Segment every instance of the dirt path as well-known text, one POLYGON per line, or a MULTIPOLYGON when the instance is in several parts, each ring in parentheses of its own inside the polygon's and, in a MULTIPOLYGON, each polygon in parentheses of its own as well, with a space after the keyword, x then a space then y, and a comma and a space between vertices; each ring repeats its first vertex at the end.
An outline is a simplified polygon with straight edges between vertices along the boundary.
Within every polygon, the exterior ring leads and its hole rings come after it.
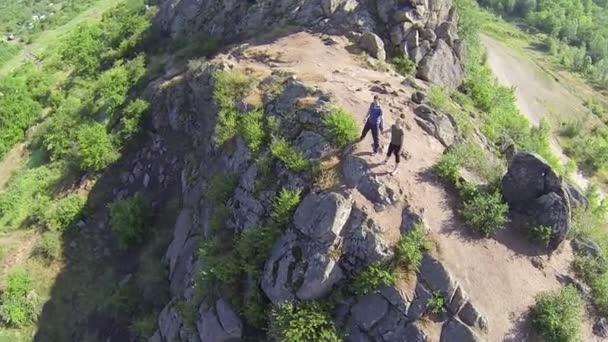
MULTIPOLYGON (((403 78, 397 75, 378 72, 361 67, 344 48, 348 42, 336 38, 338 44, 327 46, 317 37, 304 33, 299 33, 277 40, 273 44, 250 48, 257 54, 272 56, 276 67, 296 73, 298 78, 334 94, 339 104, 356 115, 362 121, 374 92, 370 91, 371 86, 386 83, 387 94, 380 94, 387 116, 386 120, 389 125, 399 114, 404 113, 411 130, 406 133, 406 149, 411 155, 411 159, 404 163, 398 178, 405 190, 408 201, 414 210, 422 215, 437 245, 439 256, 457 280, 462 284, 473 301, 490 320, 489 331, 485 337, 488 341, 526 341, 527 330, 521 326, 520 322, 537 294, 542 291, 559 289, 560 285, 554 276, 566 268, 572 258, 572 252, 567 245, 546 261, 546 266, 543 271, 533 267, 527 254, 530 248, 526 240, 511 232, 503 232, 495 239, 474 239, 469 236, 467 228, 462 225, 455 216, 454 201, 430 170, 440 157, 444 148, 415 124, 414 115, 409 105, 410 89, 401 85, 403 78)), ((377 215, 376 219, 394 233, 398 232, 401 221, 400 210, 390 210, 377 215)), ((387 177, 387 166, 377 166, 378 176, 387 177)), ((380 164, 382 156, 369 156, 369 164, 380 164)), ((358 148, 368 149, 370 141, 360 144, 358 148)))
MULTIPOLYGON (((559 128, 561 123, 576 119, 583 119, 581 114, 587 112, 581 99, 573 94, 563 83, 558 82, 554 76, 549 74, 543 70, 532 60, 533 56, 528 56, 522 51, 515 51, 498 41, 486 35, 482 35, 481 40, 486 49, 488 58, 487 62, 499 82, 506 86, 515 87, 518 106, 522 113, 527 116, 532 124, 539 125, 541 119, 546 118, 551 124, 553 128, 559 128)), ((552 151, 565 163, 569 160, 554 136, 551 141, 552 151)), ((584 189, 589 185, 589 179, 579 172, 573 177, 577 184, 584 189)))

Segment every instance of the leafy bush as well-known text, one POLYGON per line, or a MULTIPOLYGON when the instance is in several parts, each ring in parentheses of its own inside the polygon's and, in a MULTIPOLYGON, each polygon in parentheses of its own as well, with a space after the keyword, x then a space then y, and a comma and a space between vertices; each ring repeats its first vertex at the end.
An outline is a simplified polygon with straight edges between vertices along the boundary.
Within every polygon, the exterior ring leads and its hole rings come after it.
POLYGON ((352 285, 352 289, 359 297, 375 291, 385 286, 395 285, 397 280, 397 276, 388 264, 380 263, 382 264, 374 264, 369 266, 363 271, 354 276, 352 285))
POLYGON ((330 315, 323 309, 321 305, 315 302, 307 302, 296 306, 293 304, 282 304, 273 308, 270 332, 271 336, 278 341, 289 342, 337 342, 342 340, 339 336, 333 323, 330 315))
POLYGON ((273 141, 271 145, 271 153, 275 158, 279 160, 284 164, 286 168, 294 172, 302 172, 308 169, 310 165, 308 161, 304 157, 303 153, 293 147, 284 139, 280 138, 273 141))
POLYGON ((590 284, 592 291, 594 301, 599 311, 603 315, 608 315, 608 273, 605 273, 600 276, 594 279, 590 284))
POLYGON ((542 245, 546 247, 549 243, 551 239, 553 232, 552 228, 548 226, 539 225, 534 227, 533 227, 530 232, 530 238, 534 241, 541 243, 542 245))
POLYGON ((110 136, 103 125, 96 123, 94 124, 85 126, 80 129, 77 134, 78 150, 78 154, 80 161, 80 167, 84 170, 97 172, 103 170, 118 158, 118 154, 110 136))
POLYGON ((428 305, 427 312, 434 315, 440 315, 446 312, 447 310, 447 303, 445 298, 441 293, 437 292, 433 292, 428 305))
POLYGON ((449 153, 444 153, 438 163, 435 165, 435 169, 438 175, 442 178, 446 180, 457 187, 459 186, 461 177, 460 173, 461 163, 460 159, 455 154, 449 153))
POLYGON ((274 221, 274 223, 281 227, 291 222, 293 215, 299 204, 301 200, 301 191, 293 191, 286 189, 282 189, 274 200, 273 205, 271 212, 271 216, 274 221))
POLYGON ((261 111, 253 111, 255 112, 250 112, 243 115, 241 120, 240 127, 240 131, 243 138, 247 144, 250 151, 255 154, 259 153, 264 144, 266 136, 264 129, 264 113, 261 111))
POLYGON ((324 124, 329 133, 332 144, 341 148, 354 141, 358 138, 359 132, 359 128, 352 115, 341 108, 335 107, 331 110, 330 114, 323 119, 324 124))
POLYGON ((42 124, 41 131, 41 141, 43 146, 49 153, 52 160, 64 159, 72 153, 76 138, 77 128, 79 124, 79 116, 84 104, 77 96, 68 96, 67 98, 61 99, 56 110, 50 118, 42 124))
POLYGON ((251 294, 245 298, 245 302, 243 310, 243 314, 248 324, 258 329, 264 329, 267 327, 269 314, 270 314, 269 301, 265 297, 261 289, 256 284, 251 294))
POLYGON ((574 260, 572 264, 572 268, 574 272, 588 284, 592 284, 594 280, 599 278, 608 271, 608 261, 603 257, 596 257, 585 255, 577 255, 574 260))
POLYGON ((213 94, 215 102, 219 109, 236 109, 236 101, 237 101, 245 97, 253 89, 256 79, 238 71, 221 71, 214 74, 215 85, 213 94))
POLYGON ((210 179, 207 194, 207 198, 210 202, 212 206, 216 207, 225 203, 232 197, 235 189, 237 185, 237 180, 235 176, 229 175, 215 175, 210 179))
POLYGON ((57 259, 61 256, 62 252, 62 244, 61 235, 56 231, 51 231, 43 233, 39 248, 42 255, 49 259, 49 260, 53 260, 57 259))
POLYGON ((228 245, 217 237, 211 239, 202 241, 199 250, 199 258, 202 264, 201 270, 195 282, 195 289, 196 293, 199 298, 207 298, 211 293, 215 285, 221 285, 221 288, 226 288, 235 284, 238 280, 241 274, 241 268, 237 254, 232 246, 228 245))
POLYGON ((251 275, 260 276, 263 270, 264 264, 271 253, 275 243, 280 236, 281 230, 274 226, 270 226, 268 227, 258 227, 252 228, 242 233, 236 244, 236 250, 242 267, 244 271, 251 275))
POLYGON ((139 132, 141 127, 141 123, 146 113, 149 108, 149 103, 144 100, 140 99, 136 99, 135 101, 130 102, 123 112, 123 115, 120 120, 121 126, 120 134, 122 138, 126 140, 130 138, 139 132))
POLYGON ((33 291, 32 279, 25 270, 18 270, 8 274, 6 287, 1 297, 0 306, 0 320, 10 327, 21 327, 33 321, 37 314, 38 301, 36 295, 33 291))
POLYGON ((508 221, 507 215, 508 211, 508 207, 502 200, 500 193, 479 193, 479 195, 470 200, 465 202, 461 213, 466 224, 477 230, 485 236, 488 237, 495 233, 499 229, 504 228, 504 226, 508 221))
POLYGON ((72 194, 56 201, 40 201, 37 216, 38 221, 48 229, 54 231, 63 232, 67 230, 81 217, 85 204, 85 199, 77 194, 72 194))
POLYGON ((140 243, 144 240, 145 236, 146 225, 148 210, 145 200, 141 194, 137 194, 127 199, 115 201, 110 207, 110 221, 112 228, 118 235, 119 241, 122 248, 127 248, 140 243))
POLYGON ((402 75, 406 76, 409 75, 415 75, 417 66, 415 62, 414 62, 406 56, 398 56, 400 57, 396 57, 391 60, 392 63, 395 67, 396 71, 402 75))
POLYGON ((139 336, 145 338, 150 338, 155 332, 157 328, 157 318, 154 314, 150 316, 142 317, 137 319, 133 322, 132 327, 133 331, 139 336))
POLYGON ((35 209, 40 195, 47 193, 65 174, 67 169, 65 165, 61 163, 54 163, 48 165, 29 169, 22 172, 11 179, 6 190, 0 193, 0 231, 8 231, 20 228, 31 215, 35 209))
POLYGON ((536 304, 532 309, 533 325, 542 337, 549 341, 561 342, 580 341, 580 326, 583 319, 583 301, 576 289, 572 286, 566 286, 558 293, 543 293, 536 298, 536 304))
POLYGON ((214 137, 214 141, 216 146, 222 146, 229 141, 236 137, 238 131, 239 121, 239 112, 235 109, 230 108, 228 109, 221 109, 218 114, 218 121, 215 127, 214 137))
POLYGON ((396 259, 399 265, 411 271, 417 271, 420 267, 424 252, 430 250, 430 241, 425 232, 422 224, 416 224, 412 230, 405 236, 401 238, 396 247, 396 259))

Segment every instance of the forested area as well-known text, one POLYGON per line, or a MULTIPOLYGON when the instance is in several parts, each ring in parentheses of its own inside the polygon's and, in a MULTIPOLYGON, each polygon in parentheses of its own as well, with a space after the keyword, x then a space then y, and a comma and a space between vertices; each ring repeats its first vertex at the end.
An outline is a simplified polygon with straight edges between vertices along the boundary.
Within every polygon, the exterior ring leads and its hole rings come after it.
POLYGON ((582 73, 590 80, 603 87, 608 87, 608 0, 602 0, 478 0, 479 4, 492 10, 501 15, 523 19, 526 23, 547 34, 545 44, 550 53, 557 57, 560 63, 571 70, 582 73))

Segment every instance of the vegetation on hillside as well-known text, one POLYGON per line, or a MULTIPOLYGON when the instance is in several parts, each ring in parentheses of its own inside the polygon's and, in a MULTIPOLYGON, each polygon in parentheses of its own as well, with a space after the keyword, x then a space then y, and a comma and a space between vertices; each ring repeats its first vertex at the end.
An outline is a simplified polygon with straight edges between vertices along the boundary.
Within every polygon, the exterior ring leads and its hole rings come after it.
POLYGON ((546 45, 548 51, 556 56, 563 65, 575 71, 582 73, 601 86, 608 87, 608 25, 608 2, 602 0, 477 0, 480 4, 492 9, 499 14, 521 18, 528 24, 547 34, 546 45))

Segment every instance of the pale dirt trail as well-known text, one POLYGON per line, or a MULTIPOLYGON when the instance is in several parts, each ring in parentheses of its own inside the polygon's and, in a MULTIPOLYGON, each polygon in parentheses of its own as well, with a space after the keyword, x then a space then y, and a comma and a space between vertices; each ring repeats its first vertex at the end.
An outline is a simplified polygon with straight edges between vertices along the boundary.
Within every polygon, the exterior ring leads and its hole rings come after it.
MULTIPOLYGON (((534 125, 538 126, 541 120, 552 110, 552 115, 557 116, 561 120, 552 120, 553 129, 559 129, 560 121, 568 121, 582 118, 581 113, 587 112, 580 98, 576 96, 562 84, 558 82, 534 63, 531 56, 523 56, 524 52, 518 53, 496 40, 483 34, 481 40, 487 51, 487 62, 499 82, 506 86, 515 87, 515 93, 517 97, 517 104, 520 110, 534 125)), ((552 137, 551 146, 554 153, 565 163, 569 160, 554 136, 552 137)), ((589 179, 579 172, 573 177, 579 187, 585 189, 589 183, 589 179)))
MULTIPOLYGON (((362 121, 374 93, 368 89, 379 81, 388 85, 387 89, 397 93, 380 95, 386 112, 387 125, 393 122, 400 113, 404 113, 411 130, 406 133, 406 149, 411 155, 411 159, 403 162, 400 174, 396 176, 403 186, 408 201, 414 211, 421 214, 436 243, 439 257, 478 307, 489 319, 489 332, 483 336, 488 341, 527 341, 528 329, 518 324, 539 292, 559 289, 560 285, 554 276, 565 271, 573 256, 567 243, 548 260, 545 256, 546 267, 543 271, 533 267, 527 254, 531 247, 525 238, 511 232, 500 233, 496 239, 478 239, 470 237, 468 231, 455 216, 454 205, 456 201, 445 189, 430 170, 440 157, 445 148, 418 127, 414 120, 414 115, 409 104, 410 90, 401 84, 403 77, 393 74, 376 72, 360 66, 344 48, 347 42, 337 38, 338 44, 327 47, 318 37, 304 33, 299 33, 279 39, 271 44, 253 47, 248 51, 255 51, 272 57, 274 66, 295 73, 298 78, 334 94, 339 104, 356 115, 362 121)), ((401 210, 394 209, 376 215, 375 219, 389 230, 389 235, 397 237, 401 220, 401 210)), ((365 156, 371 165, 378 164, 383 160, 383 156, 365 156)), ((387 177, 387 166, 375 166, 380 177, 387 177)), ((370 137, 358 146, 358 150, 369 151, 370 137)), ((587 323, 586 341, 592 341, 590 330, 587 323)), ((257 63, 241 59, 241 63, 257 63)), ((433 336, 432 342, 439 337, 433 336)))

